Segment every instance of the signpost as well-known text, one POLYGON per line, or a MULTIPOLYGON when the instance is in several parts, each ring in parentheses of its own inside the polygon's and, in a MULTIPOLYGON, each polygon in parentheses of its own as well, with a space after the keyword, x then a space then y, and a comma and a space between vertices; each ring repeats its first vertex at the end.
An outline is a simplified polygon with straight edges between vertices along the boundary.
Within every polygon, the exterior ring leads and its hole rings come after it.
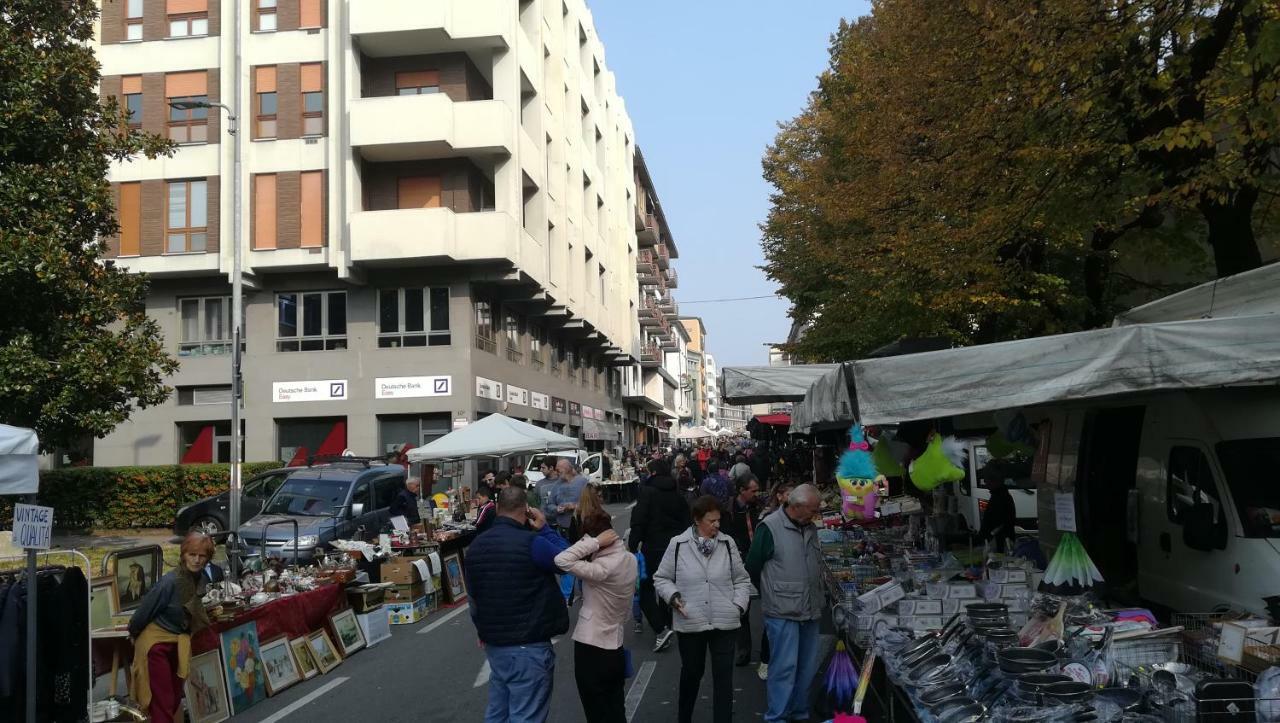
POLYGON ((37 648, 38 594, 39 586, 36 579, 37 561, 37 551, 50 549, 53 517, 53 508, 21 503, 16 503, 14 508, 13 541, 19 547, 26 549, 27 583, 26 660, 28 673, 26 691, 26 712, 28 721, 36 721, 36 692, 37 648))

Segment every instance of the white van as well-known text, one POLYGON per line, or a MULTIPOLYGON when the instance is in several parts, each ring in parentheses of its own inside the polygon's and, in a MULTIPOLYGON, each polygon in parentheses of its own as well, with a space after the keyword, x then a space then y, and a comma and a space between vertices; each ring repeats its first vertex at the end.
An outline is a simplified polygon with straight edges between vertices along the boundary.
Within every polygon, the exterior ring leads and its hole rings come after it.
POLYGON ((598 484, 603 480, 602 459, 602 453, 592 453, 585 450, 567 450, 534 454, 524 468, 526 479, 531 486, 545 479, 540 469, 543 460, 549 458, 567 458, 573 460, 580 468, 591 484, 598 484))
MULTIPOLYGON (((990 501, 990 494, 985 481, 979 478, 979 474, 992 460, 984 440, 965 440, 965 477, 954 485, 954 490, 958 503, 958 512, 965 522, 969 530, 977 532, 981 527, 981 519, 990 501)), ((1015 533, 1020 534, 1034 534, 1038 526, 1037 488, 1030 474, 1030 464, 1022 466, 1011 465, 1006 468, 1010 474, 1006 478, 1006 485, 1015 503, 1016 524, 1015 533)))
POLYGON ((1149 394, 1121 400, 1063 405, 1026 411, 1032 423, 1048 422, 1051 435, 1041 504, 1042 540, 1056 543, 1052 501, 1054 492, 1074 488, 1078 534, 1112 590, 1134 586, 1139 597, 1184 613, 1206 612, 1223 603, 1258 613, 1267 612, 1264 597, 1280 594, 1280 386, 1263 386, 1149 394))

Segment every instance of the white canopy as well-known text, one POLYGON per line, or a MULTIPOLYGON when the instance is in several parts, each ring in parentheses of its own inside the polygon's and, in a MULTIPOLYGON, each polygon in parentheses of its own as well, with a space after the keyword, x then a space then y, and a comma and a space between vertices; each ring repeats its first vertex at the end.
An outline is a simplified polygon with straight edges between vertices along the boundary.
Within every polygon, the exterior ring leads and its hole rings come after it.
POLYGON ((716 435, 704 427, 699 426, 696 427, 683 428, 675 438, 682 440, 693 440, 710 438, 716 435))
POLYGON ((1133 325, 964 348, 853 362, 860 422, 868 426, 1022 407, 1059 401, 1086 399, 1129 393, 1275 382, 1280 380, 1280 314, 1133 325))
POLYGON ((806 365, 738 367, 726 367, 723 371, 723 397, 726 404, 745 405, 778 402, 798 402, 804 398, 810 385, 824 374, 839 366, 838 364, 812 364, 806 365))
POLYGON ((499 414, 491 414, 426 445, 409 451, 408 458, 410 462, 456 460, 477 457, 501 457, 524 453, 571 449, 578 449, 581 445, 579 440, 559 434, 543 428, 499 414))
POLYGON ((0 495, 13 495, 34 494, 38 492, 39 483, 38 462, 39 443, 36 433, 30 429, 0 424, 0 495))
POLYGON ((1238 316, 1280 312, 1280 295, 1276 294, 1280 286, 1280 262, 1256 269, 1212 281, 1132 309, 1117 316, 1114 324, 1121 325, 1186 320, 1214 317, 1238 316))
POLYGON ((807 434, 818 430, 847 427, 855 421, 857 413, 856 401, 852 389, 853 371, 851 361, 839 364, 813 382, 808 389, 804 399, 793 406, 790 434, 807 434))

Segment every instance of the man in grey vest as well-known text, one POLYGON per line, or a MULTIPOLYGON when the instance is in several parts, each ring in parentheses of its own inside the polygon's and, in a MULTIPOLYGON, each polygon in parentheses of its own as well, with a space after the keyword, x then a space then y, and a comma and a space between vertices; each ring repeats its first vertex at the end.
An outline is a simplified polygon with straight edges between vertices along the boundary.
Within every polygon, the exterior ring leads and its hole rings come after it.
POLYGON ((749 573, 761 576, 760 590, 765 626, 770 648, 770 661, 767 685, 767 710, 764 720, 768 723, 808 720, 810 716, 809 689, 818 667, 819 624, 826 601, 821 572, 821 552, 813 517, 819 512, 820 496, 815 486, 805 484, 797 487, 791 492, 784 506, 765 518, 757 528, 745 564, 749 573))

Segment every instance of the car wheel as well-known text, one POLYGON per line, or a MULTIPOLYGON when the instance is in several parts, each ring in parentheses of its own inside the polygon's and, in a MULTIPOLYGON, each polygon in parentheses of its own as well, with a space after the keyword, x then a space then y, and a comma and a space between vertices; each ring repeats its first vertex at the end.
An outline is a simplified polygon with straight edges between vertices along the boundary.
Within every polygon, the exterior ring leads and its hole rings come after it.
POLYGON ((210 516, 206 516, 197 520, 191 525, 190 530, 208 535, 213 535, 223 531, 223 526, 219 520, 210 516))

